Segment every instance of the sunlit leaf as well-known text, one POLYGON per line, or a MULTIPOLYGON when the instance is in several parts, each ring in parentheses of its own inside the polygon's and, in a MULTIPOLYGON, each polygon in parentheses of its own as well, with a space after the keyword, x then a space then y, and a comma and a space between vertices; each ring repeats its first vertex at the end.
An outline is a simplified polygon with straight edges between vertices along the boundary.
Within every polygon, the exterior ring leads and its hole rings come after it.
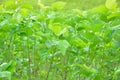
POLYGON ((0 78, 4 78, 2 79, 7 78, 9 80, 11 80, 11 72, 5 71, 1 72, 0 73, 0 78))
POLYGON ((108 9, 116 9, 117 5, 117 4, 116 0, 106 0, 106 3, 105 4, 108 9))
POLYGON ((56 10, 60 10, 64 8, 66 4, 65 2, 59 1, 52 4, 52 9, 56 10))
POLYGON ((120 73, 120 69, 118 69, 114 72, 113 79, 116 80, 119 78, 120 78, 119 75, 120 73))
POLYGON ((117 17, 120 17, 120 12, 115 12, 113 13, 106 17, 109 19, 117 17))
POLYGON ((21 15, 26 16, 28 15, 29 11, 28 9, 24 8, 23 7, 20 11, 21 15))
POLYGON ((15 1, 13 0, 14 1, 10 0, 5 3, 5 8, 10 9, 16 9, 17 7, 17 5, 15 1))
POLYGON ((58 40, 58 48, 61 52, 64 56, 65 55, 67 50, 70 45, 68 41, 64 40, 60 40, 59 42, 58 40))

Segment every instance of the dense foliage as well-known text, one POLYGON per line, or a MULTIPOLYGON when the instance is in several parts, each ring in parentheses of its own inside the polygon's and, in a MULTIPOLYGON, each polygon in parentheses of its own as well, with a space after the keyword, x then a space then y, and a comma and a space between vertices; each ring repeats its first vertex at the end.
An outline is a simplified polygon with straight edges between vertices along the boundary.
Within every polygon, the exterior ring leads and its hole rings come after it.
POLYGON ((70 11, 64 11, 64 7, 66 3, 62 2, 56 2, 49 6, 45 6, 39 1, 37 5, 33 5, 29 2, 25 2, 21 0, 9 0, 0 5, 0 78, 4 80, 6 79, 11 80, 119 80, 120 78, 120 21, 120 9, 117 5, 116 0, 107 0, 105 5, 101 5, 90 10, 85 11, 81 11, 77 9, 74 9, 70 11))

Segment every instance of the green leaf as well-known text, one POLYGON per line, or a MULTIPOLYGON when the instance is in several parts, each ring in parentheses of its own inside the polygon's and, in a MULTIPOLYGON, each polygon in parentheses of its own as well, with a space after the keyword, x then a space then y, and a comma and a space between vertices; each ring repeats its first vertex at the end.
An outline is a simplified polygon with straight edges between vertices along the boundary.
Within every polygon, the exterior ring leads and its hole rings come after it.
POLYGON ((110 19, 116 17, 120 17, 120 12, 115 12, 113 13, 108 16, 107 15, 107 19, 110 19))
POLYGON ((11 72, 5 71, 4 72, 0 72, 0 78, 8 78, 8 80, 11 80, 11 72))
POLYGON ((116 9, 117 5, 117 4, 116 0, 107 0, 105 4, 107 8, 112 10, 116 9))
POLYGON ((59 1, 54 3, 53 3, 51 7, 52 7, 53 10, 60 10, 64 8, 66 4, 65 2, 59 1))
POLYGON ((29 14, 29 10, 25 8, 22 8, 20 11, 21 15, 26 16, 29 14))
POLYGON ((116 26, 111 27, 111 30, 120 30, 120 25, 116 25, 116 26))
POLYGON ((80 14, 78 15, 82 16, 82 11, 81 11, 78 9, 73 9, 73 13, 80 14))
POLYGON ((118 69, 114 72, 113 79, 114 80, 118 80, 118 76, 120 79, 119 75, 120 73, 120 69, 118 69))
POLYGON ((62 26, 61 25, 56 23, 57 24, 50 25, 49 27, 56 35, 60 35, 59 34, 62 30, 62 26))
POLYGON ((81 64, 77 64, 73 65, 76 66, 80 68, 79 74, 83 74, 84 75, 89 76, 93 74, 96 75, 97 71, 97 70, 84 64, 83 65, 81 64))
POLYGON ((0 71, 6 70, 5 69, 7 65, 7 63, 2 63, 0 66, 0 71))
POLYGON ((11 61, 8 63, 4 63, 0 65, 1 72, 2 71, 7 71, 14 72, 15 70, 14 65, 15 67, 16 63, 15 61, 11 61))
POLYGON ((86 44, 82 39, 78 38, 74 38, 75 44, 77 47, 86 47, 86 44))
POLYGON ((98 13, 103 13, 108 11, 109 10, 105 7, 107 6, 102 5, 94 8, 93 7, 93 12, 98 13))
POLYGON ((31 3, 30 2, 26 2, 20 6, 23 8, 29 9, 33 9, 33 7, 31 3))
POLYGON ((118 47, 120 47, 120 42, 116 40, 114 40, 114 45, 118 47))
POLYGON ((64 40, 60 40, 59 42, 58 40, 58 48, 63 55, 65 55, 67 50, 70 45, 68 41, 64 40))
POLYGON ((3 5, 0 5, 0 12, 3 8, 3 5))
POLYGON ((11 0, 6 2, 5 3, 5 8, 10 9, 16 9, 17 7, 17 5, 15 1, 11 0))

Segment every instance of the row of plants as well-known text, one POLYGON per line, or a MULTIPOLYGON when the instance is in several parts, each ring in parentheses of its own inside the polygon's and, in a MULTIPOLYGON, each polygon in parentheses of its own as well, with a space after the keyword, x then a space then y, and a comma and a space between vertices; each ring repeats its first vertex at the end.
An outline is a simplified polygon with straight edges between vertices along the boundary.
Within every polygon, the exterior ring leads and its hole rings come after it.
POLYGON ((33 5, 29 2, 26 2, 22 0, 10 0, 5 2, 0 5, 0 78, 4 80, 6 79, 11 80, 119 80, 120 78, 120 39, 120 9, 117 5, 116 0, 106 0, 105 5, 101 5, 92 9, 84 11, 78 10, 80 9, 75 9, 67 11, 64 10, 66 3, 61 1, 53 3, 51 6, 44 6, 39 0, 35 2, 38 5, 33 5))

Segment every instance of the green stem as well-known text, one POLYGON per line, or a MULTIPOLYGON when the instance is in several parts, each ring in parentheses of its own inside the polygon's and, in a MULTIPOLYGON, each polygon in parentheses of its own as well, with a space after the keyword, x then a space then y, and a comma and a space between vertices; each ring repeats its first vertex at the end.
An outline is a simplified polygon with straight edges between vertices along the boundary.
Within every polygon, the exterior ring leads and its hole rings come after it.
MULTIPOLYGON (((52 68, 53 60, 54 56, 53 55, 50 61, 49 67, 47 73, 47 75, 45 80, 49 80, 49 74, 52 68)), ((53 53, 53 52, 52 51, 52 53, 53 53)))
POLYGON ((36 43, 36 38, 34 41, 34 78, 36 78, 36 55, 37 51, 35 47, 36 43))
MULTIPOLYGON (((30 58, 31 60, 30 55, 29 51, 30 53, 29 49, 29 45, 27 45, 27 51, 28 63, 28 80, 31 80, 31 76, 30 69, 30 58)), ((28 40, 29 42, 28 37, 27 35, 27 37, 27 44, 29 44, 28 40)))

